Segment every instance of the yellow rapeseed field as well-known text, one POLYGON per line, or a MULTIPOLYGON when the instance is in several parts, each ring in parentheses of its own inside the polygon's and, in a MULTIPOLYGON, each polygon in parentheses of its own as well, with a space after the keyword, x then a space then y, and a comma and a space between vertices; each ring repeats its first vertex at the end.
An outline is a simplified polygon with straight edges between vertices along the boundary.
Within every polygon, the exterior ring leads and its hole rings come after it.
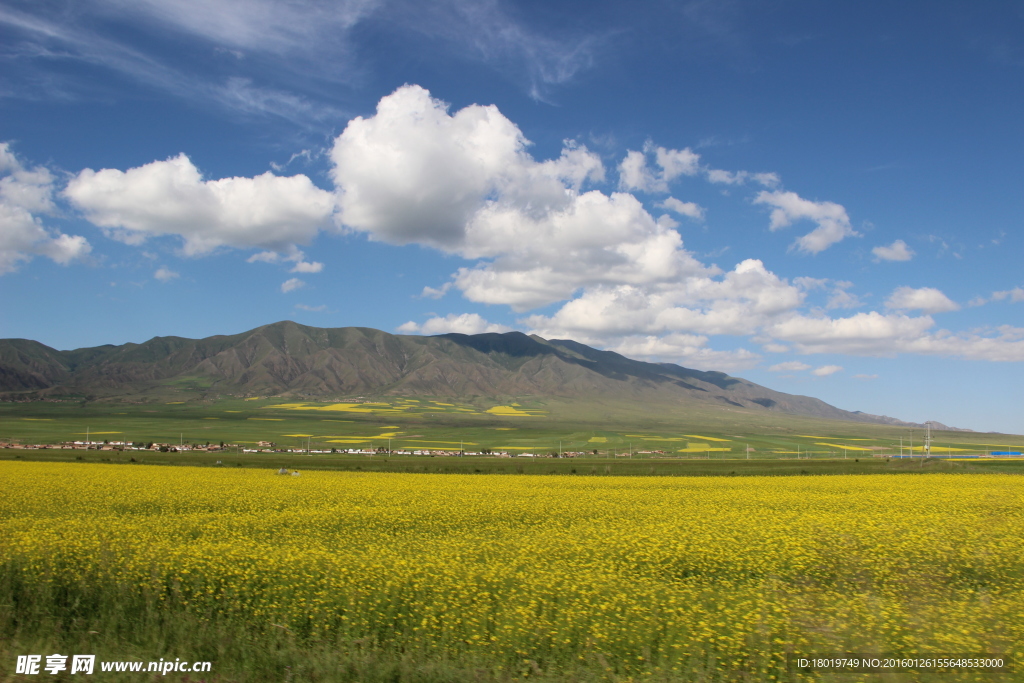
POLYGON ((66 595, 125 597, 146 595, 171 609, 289 630, 302 638, 364 643, 517 671, 526 662, 546 671, 590 668, 620 677, 712 675, 747 680, 787 679, 786 654, 879 653, 936 654, 1024 653, 1024 479, 998 475, 648 478, 332 473, 308 471, 296 478, 259 470, 1 462, 0 562, 24 584, 58 588, 66 595))

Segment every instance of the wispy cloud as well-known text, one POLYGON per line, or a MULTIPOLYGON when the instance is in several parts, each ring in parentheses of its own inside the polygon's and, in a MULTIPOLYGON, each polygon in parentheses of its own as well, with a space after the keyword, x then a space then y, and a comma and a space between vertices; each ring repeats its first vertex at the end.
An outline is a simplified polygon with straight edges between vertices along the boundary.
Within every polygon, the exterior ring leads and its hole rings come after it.
POLYGON ((405 0, 121 0, 81 0, 71 12, 55 12, 51 3, 24 4, 23 9, 0 7, 0 22, 17 36, 2 57, 23 82, 32 82, 19 94, 32 97, 45 90, 51 97, 94 97, 83 81, 64 80, 52 66, 59 62, 79 62, 115 71, 143 86, 160 90, 193 103, 212 103, 233 112, 281 118, 308 128, 350 117, 338 108, 336 85, 348 86, 365 80, 364 64, 351 31, 367 21, 386 32, 418 35, 435 49, 445 49, 462 59, 486 64, 517 82, 536 99, 545 99, 552 87, 566 82, 592 66, 602 38, 573 30, 547 35, 506 12, 497 0, 415 3, 405 0), (185 55, 205 52, 218 68, 198 70, 185 55), (157 46, 179 45, 172 53, 157 46), (130 32, 122 31, 125 22, 133 26, 130 32))
MULTIPOLYGON (((276 117, 302 125, 338 117, 342 113, 333 106, 274 86, 254 84, 252 78, 237 76, 219 80, 206 74, 173 66, 149 51, 136 48, 125 42, 108 37, 94 25, 98 22, 57 20, 0 6, 0 24, 16 31, 21 40, 5 56, 6 62, 17 63, 24 78, 43 80, 51 77, 47 67, 56 61, 75 61, 111 70, 129 78, 142 86, 162 91, 189 102, 211 103, 235 112, 276 117)), ((62 97, 77 98, 90 95, 82 86, 70 81, 60 83, 62 97)))
POLYGON ((282 293, 288 293, 304 287, 307 284, 299 278, 292 278, 282 283, 280 288, 282 293))

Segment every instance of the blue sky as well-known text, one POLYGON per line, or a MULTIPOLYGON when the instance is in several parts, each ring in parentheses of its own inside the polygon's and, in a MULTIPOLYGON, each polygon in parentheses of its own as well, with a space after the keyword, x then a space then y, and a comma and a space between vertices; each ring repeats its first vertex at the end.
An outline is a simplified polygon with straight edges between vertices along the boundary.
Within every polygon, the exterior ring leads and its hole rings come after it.
POLYGON ((0 336, 30 338, 63 349, 176 335, 192 337, 234 333, 283 319, 324 327, 356 325, 417 334, 517 330, 580 341, 638 358, 730 372, 779 390, 816 396, 842 408, 979 429, 1024 433, 1020 396, 1024 355, 1024 276, 1021 272, 1024 159, 1024 2, 831 3, 800 0, 615 3, 595 2, 164 0, 1 0, 0 16, 0 336))

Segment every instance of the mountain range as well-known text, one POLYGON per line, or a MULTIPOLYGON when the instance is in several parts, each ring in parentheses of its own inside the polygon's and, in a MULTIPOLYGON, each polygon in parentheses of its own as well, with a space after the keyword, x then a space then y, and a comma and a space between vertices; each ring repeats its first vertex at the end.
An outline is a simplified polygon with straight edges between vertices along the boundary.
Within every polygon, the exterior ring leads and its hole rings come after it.
MULTIPOLYGON (((58 351, 34 340, 0 339, 0 399, 9 401, 62 398, 154 400, 177 396, 195 398, 278 396, 304 399, 324 399, 390 395, 506 399, 510 397, 609 398, 639 402, 691 404, 882 424, 913 425, 893 418, 842 410, 815 398, 783 393, 720 372, 692 370, 675 364, 642 362, 569 340, 549 340, 517 332, 469 335, 445 334, 434 336, 394 335, 368 327, 316 328, 283 321, 233 335, 221 335, 198 339, 159 336, 145 342, 58 351)), ((933 428, 951 429, 933 422, 933 428)))

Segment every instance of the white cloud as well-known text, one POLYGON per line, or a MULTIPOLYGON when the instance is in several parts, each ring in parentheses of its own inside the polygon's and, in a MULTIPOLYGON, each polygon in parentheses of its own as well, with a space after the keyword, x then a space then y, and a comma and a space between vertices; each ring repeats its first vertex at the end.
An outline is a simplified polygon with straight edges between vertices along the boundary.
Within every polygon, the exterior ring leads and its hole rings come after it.
POLYGON ((658 146, 653 148, 657 165, 662 169, 661 178, 667 182, 683 175, 688 176, 695 176, 699 170, 700 155, 687 148, 680 150, 673 150, 658 146))
POLYGON ((732 172, 718 169, 709 169, 707 172, 707 178, 709 182, 716 184, 739 185, 744 184, 749 174, 745 171, 732 172))
POLYGON ((425 285, 420 295, 423 298, 440 299, 448 292, 452 285, 452 282, 446 282, 439 288, 435 288, 425 285))
POLYGON ((1012 303, 1016 303, 1024 301, 1024 288, 1016 287, 1011 290, 999 291, 993 292, 991 298, 994 301, 1001 301, 1008 300, 1012 303))
POLYGON ((771 172, 763 172, 759 173, 750 174, 754 181, 765 187, 776 187, 781 184, 781 179, 778 174, 771 172))
POLYGON ((852 282, 836 282, 832 292, 826 304, 826 309, 850 309, 859 307, 863 305, 859 297, 847 291, 848 288, 852 287, 852 282))
POLYGON ((817 368, 812 371, 813 375, 821 377, 828 376, 840 371, 843 369, 841 366, 835 365, 826 365, 817 368))
POLYGON ((272 251, 263 251, 252 255, 247 260, 248 263, 255 263, 259 262, 268 263, 277 263, 281 258, 279 253, 272 251))
POLYGON ((280 287, 282 293, 287 293, 304 287, 306 283, 298 278, 291 278, 282 283, 281 288, 280 287))
MULTIPOLYGON (((633 195, 580 190, 583 183, 604 178, 600 159, 579 145, 566 144, 559 159, 537 162, 525 150, 528 143, 516 126, 495 108, 472 105, 452 114, 423 88, 407 85, 381 100, 375 117, 353 119, 335 142, 332 155, 343 224, 379 240, 397 244, 420 243, 472 259, 491 259, 458 270, 452 282, 472 301, 505 304, 521 311, 563 300, 584 286, 671 281, 708 270, 682 248, 681 237, 667 224, 656 221, 633 195)), ((665 163, 683 164, 675 157, 665 163)))
POLYGON ((154 278, 162 282, 167 282, 179 277, 179 273, 169 269, 166 267, 162 266, 156 270, 154 274, 154 278))
POLYGON ((629 151, 619 166, 619 188, 627 191, 636 190, 644 192, 668 192, 668 183, 681 175, 690 176, 696 175, 700 169, 700 155, 687 148, 680 150, 673 150, 647 143, 642 151, 629 151), (652 170, 647 164, 647 156, 652 153, 656 164, 661 171, 652 170))
POLYGON ((580 24, 574 23, 571 29, 555 35, 538 33, 505 11, 506 4, 494 1, 470 2, 456 1, 420 3, 416 2, 389 5, 388 21, 396 23, 404 29, 420 33, 437 42, 445 41, 457 51, 472 59, 497 68, 524 85, 533 98, 543 100, 548 86, 568 82, 578 73, 591 67, 594 62, 594 54, 605 41, 602 37, 582 33, 580 24))
POLYGON ((699 221, 704 220, 705 214, 705 209, 694 202, 684 202, 674 197, 668 197, 662 202, 658 204, 658 206, 699 221))
POLYGON ((483 209, 473 220, 469 228, 471 243, 484 245, 500 255, 491 262, 460 268, 454 279, 455 284, 469 300, 484 303, 509 305, 519 312, 570 298, 581 288, 623 285, 644 286, 678 281, 689 276, 713 273, 684 249, 679 233, 652 218, 631 194, 615 193, 610 196, 593 191, 577 196, 563 209, 549 212, 534 218, 517 208, 494 206, 483 209))
MULTIPOLYGON (((630 150, 619 166, 619 187, 624 190, 652 191, 659 183, 654 174, 647 166, 646 156, 643 152, 630 150)), ((667 191, 667 186, 663 186, 663 191, 667 191)))
POLYGON ((864 381, 875 379, 877 379, 879 375, 875 374, 854 374, 853 378, 864 381))
POLYGON ((797 361, 789 361, 770 366, 768 370, 772 372, 797 372, 807 370, 811 368, 810 365, 797 361))
POLYGON ((289 272, 296 273, 318 273, 323 270, 324 264, 320 262, 308 262, 300 260, 295 265, 289 272))
POLYGON ((126 13, 141 15, 163 26, 170 26, 180 31, 202 37, 215 44, 247 51, 267 52, 283 56, 307 51, 333 34, 344 32, 373 10, 380 3, 366 0, 342 0, 325 4, 303 0, 281 3, 274 0, 101 0, 96 4, 102 10, 118 15, 126 13))
POLYGON ((915 254, 903 240, 896 240, 891 245, 873 247, 872 252, 878 261, 909 261, 915 254))
POLYGON ((605 347, 630 358, 654 361, 671 361, 689 368, 732 372, 753 367, 759 362, 760 356, 745 349, 740 349, 724 351, 711 349, 707 346, 708 338, 702 335, 670 334, 661 336, 649 335, 639 336, 627 336, 614 345, 605 347))
POLYGON ((313 306, 302 304, 296 304, 294 308, 308 312, 322 312, 328 310, 326 305, 313 306))
POLYGON ((486 333, 502 333, 512 331, 510 327, 499 324, 491 323, 476 313, 465 313, 463 314, 450 314, 444 317, 432 317, 421 325, 410 321, 399 326, 396 331, 407 334, 416 334, 433 335, 449 333, 459 333, 468 335, 486 333))
POLYGON ((1024 328, 1005 326, 992 330, 979 330, 957 333, 946 330, 933 330, 934 322, 930 316, 911 317, 903 314, 883 314, 873 311, 837 319, 793 313, 763 328, 763 333, 781 341, 791 343, 797 352, 806 354, 819 353, 845 354, 867 356, 894 356, 903 353, 1003 362, 1024 361, 1024 328))
POLYGON ((791 350, 787 345, 770 342, 761 344, 764 351, 770 353, 787 353, 791 350))
POLYGON ((494 204, 539 215, 561 208, 572 202, 571 190, 578 189, 584 181, 604 178, 600 159, 582 147, 567 143, 558 159, 536 163, 525 150, 528 143, 518 128, 493 106, 471 105, 449 116, 446 105, 418 86, 405 86, 380 100, 374 117, 352 119, 332 146, 333 177, 339 189, 340 219, 347 227, 368 233, 372 238, 394 244, 420 243, 473 258, 495 253, 486 234, 469 235, 467 226, 479 210, 494 204))
MULTIPOLYGON (((281 177, 268 172, 253 178, 237 177, 206 181, 187 156, 182 154, 164 161, 157 161, 124 171, 114 169, 84 170, 69 182, 64 194, 94 224, 106 230, 109 236, 133 244, 141 243, 148 235, 180 235, 184 240, 184 252, 188 255, 202 255, 222 246, 245 248, 258 247, 275 251, 287 251, 297 244, 309 242, 328 221, 334 206, 332 193, 316 188, 305 175, 281 177)), ((265 260, 259 254, 252 259, 265 260)))
POLYGON ((52 215, 58 213, 53 201, 55 181, 50 171, 44 167, 26 168, 11 150, 8 142, 0 143, 0 275, 14 271, 20 263, 29 261, 35 256, 45 256, 63 265, 84 257, 92 250, 85 237, 68 235, 45 227, 37 214, 52 215))
POLYGON ((917 289, 905 286, 895 289, 885 304, 887 308, 900 311, 919 310, 927 314, 946 312, 959 310, 960 306, 951 300, 937 288, 925 287, 917 289))
POLYGON ((770 229, 774 231, 789 226, 795 221, 804 219, 814 221, 818 226, 815 230, 797 239, 793 246, 803 252, 817 254, 847 237, 860 236, 852 227, 846 211, 841 205, 831 202, 816 202, 804 199, 794 192, 776 191, 761 191, 753 201, 757 204, 764 204, 774 207, 770 215, 770 229))
POLYGON ((777 173, 769 172, 751 173, 743 170, 732 172, 719 169, 705 169, 706 176, 708 181, 714 184, 737 185, 744 185, 748 180, 752 180, 764 187, 773 188, 781 184, 781 179, 777 173))
POLYGON ((592 339, 596 337, 675 333, 720 334, 746 335, 755 333, 759 327, 802 304, 804 292, 767 270, 760 261, 748 258, 719 280, 709 275, 691 276, 679 281, 646 286, 626 285, 591 287, 550 316, 534 315, 523 320, 542 336, 568 336, 575 339, 592 339))
POLYGON ((775 339, 794 344, 799 353, 847 353, 855 355, 894 355, 912 341, 922 338, 935 323, 929 316, 912 318, 905 315, 885 315, 872 311, 859 313, 850 317, 835 319, 823 316, 810 316, 795 314, 768 324, 764 331, 775 339))

